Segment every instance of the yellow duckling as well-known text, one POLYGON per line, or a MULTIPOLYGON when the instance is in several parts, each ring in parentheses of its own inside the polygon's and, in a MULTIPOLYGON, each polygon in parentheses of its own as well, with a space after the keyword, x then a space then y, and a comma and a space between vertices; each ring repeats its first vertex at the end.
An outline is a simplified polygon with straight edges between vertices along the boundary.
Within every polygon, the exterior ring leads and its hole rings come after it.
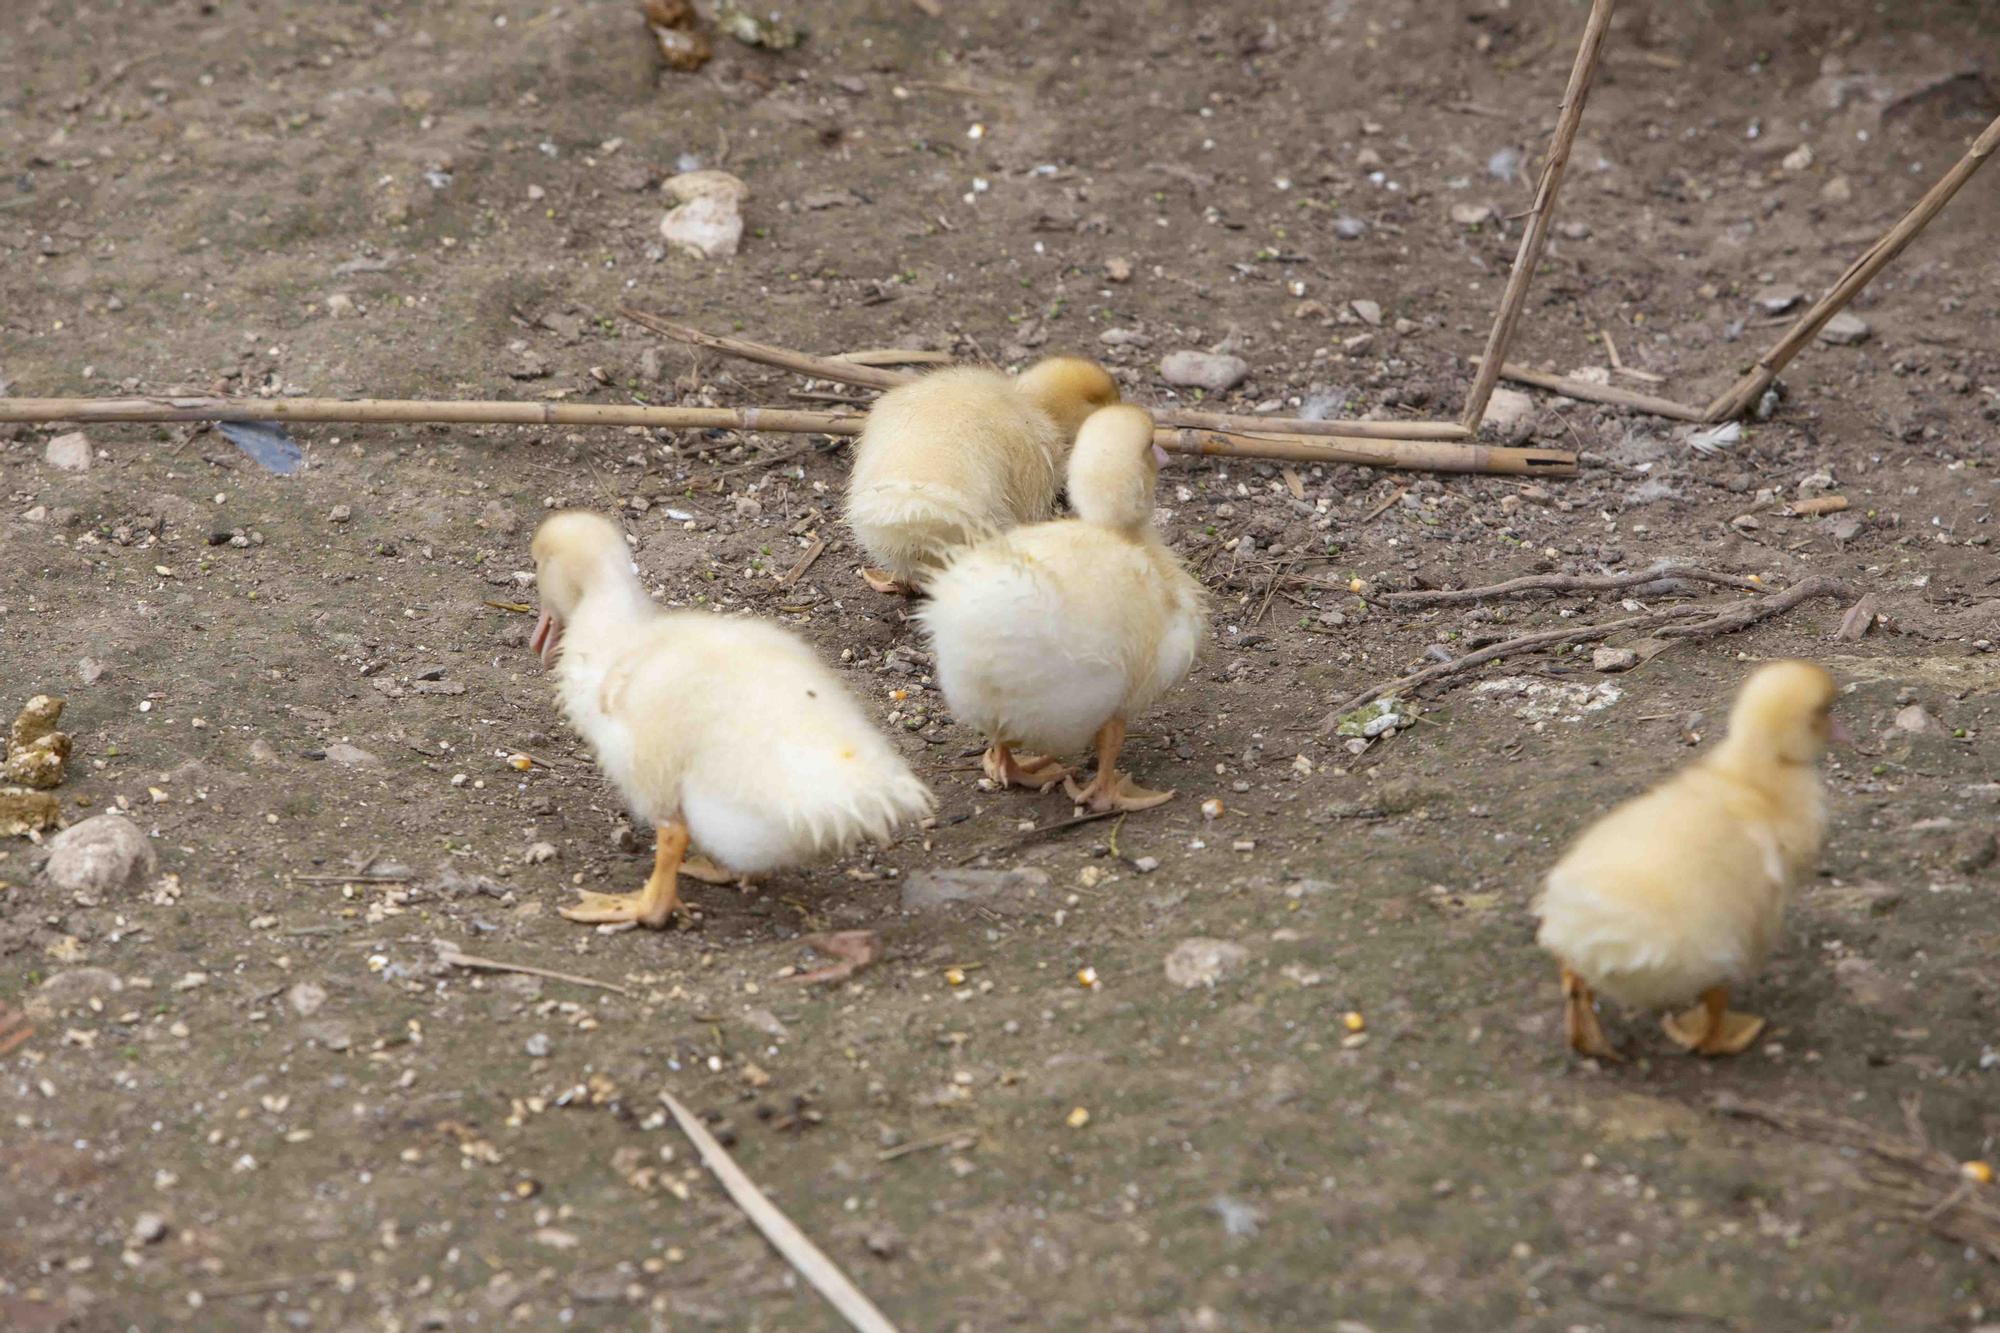
POLYGON ((855 449, 846 503, 846 521, 875 567, 861 571, 876 590, 909 594, 919 589, 955 549, 1019 524, 1044 519, 1052 512, 1065 456, 1078 428, 1094 408, 1120 401, 1116 381, 1097 363, 1075 358, 1049 358, 1015 378, 982 368, 959 367, 938 371, 888 391, 872 406, 855 449))
POLYGON ((1832 677, 1816 664, 1782 660, 1757 669, 1740 689, 1723 743, 1655 789, 1615 808, 1585 831, 1552 870, 1533 910, 1540 919, 1538 943, 1561 963, 1568 1043, 1581 1054, 1621 1059, 1604 1036, 1592 1004, 1595 989, 1629 1007, 1658 1011, 1700 1000, 1694 1008, 1664 1018, 1667 1035, 1692 1054, 1741 1053, 1764 1028, 1764 1019, 1728 1011, 1729 991, 1756 975, 1778 937, 1788 896, 1811 871, 1821 851, 1826 817, 1818 762, 1829 740, 1845 736, 1829 715, 1836 693, 1832 677))
POLYGON ((935 645, 939 683, 955 715, 989 739, 983 767, 993 781, 1045 790, 1059 780, 1092 811, 1145 809, 1166 801, 1175 793, 1141 789, 1116 767, 1128 720, 1186 676, 1206 625, 1201 587, 1152 528, 1153 492, 1163 454, 1153 445, 1154 421, 1138 407, 1116 406, 1099 409, 1084 422, 1068 466, 1068 495, 1077 517, 1016 528, 964 550, 933 579, 920 617, 935 645), (1087 787, 1077 788, 1055 755, 1077 751, 1094 740, 1098 769, 1087 787), (1016 756, 1016 746, 1045 753, 1016 756))
POLYGON ((561 914, 575 921, 665 927, 679 900, 677 881, 690 837, 737 874, 756 874, 843 853, 865 838, 886 844, 898 825, 924 817, 932 808, 932 795, 803 640, 770 623, 703 612, 661 610, 647 597, 619 527, 599 514, 571 511, 548 518, 532 540, 542 611, 530 644, 555 672, 559 704, 637 817, 657 827, 658 844, 653 875, 638 894, 592 894, 561 914))

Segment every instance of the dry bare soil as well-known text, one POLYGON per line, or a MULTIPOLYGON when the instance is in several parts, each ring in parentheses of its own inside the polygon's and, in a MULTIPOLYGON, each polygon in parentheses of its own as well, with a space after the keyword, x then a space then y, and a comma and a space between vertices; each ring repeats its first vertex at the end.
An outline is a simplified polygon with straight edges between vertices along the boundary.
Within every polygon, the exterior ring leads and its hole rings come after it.
MULTIPOLYGON (((2000 179, 1988 172, 1857 305, 1873 337, 1805 355, 1776 416, 1709 458, 1663 421, 1540 398, 1524 432, 1586 456, 1580 477, 1540 482, 1180 461, 1162 480, 1166 531, 1215 592, 1214 633, 1195 675, 1134 733, 1139 778, 1181 793, 1160 811, 1028 838, 1071 813, 1064 798, 983 793, 901 605, 862 589, 837 513, 840 449, 795 437, 435 427, 309 427, 299 475, 273 477, 206 429, 94 427, 89 471, 54 470, 41 426, 0 430, 0 673, 8 712, 38 690, 66 695, 76 746, 64 817, 128 807, 160 855, 151 881, 106 895, 58 894, 26 839, 0 859, 0 999, 36 1031, 0 1068, 0 1324, 10 1329, 833 1328, 834 1322, 699 1169, 657 1100, 669 1088, 709 1118, 747 1169, 906 1329, 1963 1329, 2000 1320, 1995 1258, 1956 1237, 1947 1183, 1888 1189, 1880 1159, 1715 1111, 1718 1096, 1824 1114, 1964 1160, 2000 1156, 1994 499, 2000 179), (619 510, 662 600, 776 617, 837 661, 941 796, 938 827, 883 854, 739 889, 694 886, 689 930, 599 935, 555 916, 574 886, 634 888, 649 854, 553 711, 520 614, 531 525, 552 504, 619 510), (1772 1019, 1765 1044, 1729 1062, 1676 1059, 1641 1015, 1614 1019, 1640 1060, 1612 1070, 1571 1060, 1524 905, 1561 844, 1595 813, 1710 744, 1747 661, 1790 653, 1828 662, 1861 745, 1831 760, 1831 845, 1750 1005, 1772 1019), (1837 601, 1600 677, 1585 651, 1505 661, 1417 698, 1421 721, 1358 755, 1319 727, 1330 702, 1495 633, 1623 614, 1611 598, 1388 612, 1346 591, 1641 568, 1668 556, 1784 584, 1827 572, 1878 598, 1880 629, 1836 644, 1837 601), (904 910, 909 876, 954 866, 1029 871, 971 908, 904 910), (822 929, 875 930, 885 956, 844 986, 799 985, 822 929), (441 966, 433 944, 617 983, 632 994, 441 966), (1213 986, 1171 981, 1164 962, 1189 938, 1241 946, 1213 986), (1787 517, 1800 488, 1845 494, 1845 514, 1787 517), (816 536, 825 555, 779 587, 816 536)), ((1555 0, 1039 4, 793 0, 809 40, 781 55, 723 40, 702 74, 660 72, 633 7, 608 0, 266 5, 15 2, 0 51, 0 373, 15 396, 171 391, 737 404, 795 402, 800 380, 663 345, 612 317, 620 302, 814 351, 911 345, 1014 365, 1058 349, 1104 356, 1138 402, 1168 403, 1159 356, 1226 343, 1254 368, 1227 408, 1452 415, 1504 278, 1584 10, 1555 0), (661 253, 659 180, 689 161, 734 171, 752 190, 742 254, 717 264, 661 253)), ((1959 154, 1996 105, 1990 4, 1628 5, 1618 19, 1516 357, 1563 373, 1619 357, 1686 402, 1705 402, 1774 334, 1760 289, 1821 289, 1959 154)))

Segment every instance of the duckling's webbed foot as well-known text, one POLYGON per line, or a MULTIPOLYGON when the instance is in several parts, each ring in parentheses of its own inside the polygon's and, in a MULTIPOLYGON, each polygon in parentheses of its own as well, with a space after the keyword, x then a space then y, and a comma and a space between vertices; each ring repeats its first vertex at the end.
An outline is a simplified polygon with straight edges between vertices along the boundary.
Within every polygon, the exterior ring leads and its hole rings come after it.
POLYGON ((914 597, 918 590, 914 584, 900 580, 886 570, 870 567, 864 567, 859 570, 860 575, 872 590, 885 595, 898 595, 906 597, 914 597))
POLYGON ((1006 745, 995 744, 988 749, 982 759, 982 768, 987 777, 1002 787, 1017 786, 1044 793, 1057 784, 1068 780, 1068 769, 1051 756, 1013 754, 1006 745))
POLYGON ((1728 1010, 1728 987, 1718 986, 1703 992, 1701 1003, 1681 1013, 1662 1017, 1662 1027, 1668 1037, 1690 1054, 1711 1055, 1737 1054, 1747 1049, 1764 1030, 1766 1023, 1762 1018, 1728 1010))
POLYGON ((1561 972, 1562 988, 1565 1000, 1565 1031, 1569 1046, 1579 1054, 1613 1062, 1623 1062, 1624 1056, 1607 1039, 1598 1020, 1590 987, 1571 969, 1564 965, 1561 972))
POLYGON ((655 929, 666 929, 679 903, 677 880, 689 837, 686 825, 676 821, 659 825, 654 871, 646 884, 637 894, 610 894, 582 891, 579 905, 559 911, 568 920, 592 924, 612 924, 633 923, 655 929))
POLYGON ((1072 780, 1065 778, 1065 788, 1071 798, 1094 813, 1145 810, 1164 804, 1175 796, 1175 790, 1155 791, 1138 786, 1129 776, 1118 769, 1116 763, 1126 732, 1123 718, 1113 718, 1100 727, 1095 739, 1097 772, 1087 786, 1080 787, 1072 780))
POLYGON ((740 875, 703 855, 689 855, 680 862, 679 875, 705 883, 715 885, 729 885, 748 881, 748 876, 740 875))

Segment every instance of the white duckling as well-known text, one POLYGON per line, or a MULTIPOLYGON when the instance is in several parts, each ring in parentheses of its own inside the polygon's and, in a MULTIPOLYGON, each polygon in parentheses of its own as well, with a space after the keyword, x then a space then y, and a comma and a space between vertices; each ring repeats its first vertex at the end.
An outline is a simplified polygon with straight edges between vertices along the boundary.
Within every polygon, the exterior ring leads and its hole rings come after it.
POLYGON ((956 716, 989 739, 983 769, 996 782, 1045 789, 1060 780, 1092 811, 1137 810, 1159 805, 1175 793, 1141 789, 1116 768, 1128 721, 1181 680, 1192 665, 1205 625, 1203 590, 1152 528, 1153 492, 1163 455, 1153 443, 1154 421, 1143 408, 1118 406, 1099 409, 1081 426, 1068 467, 1068 495, 1076 517, 1013 529, 964 550, 933 578, 920 618, 934 642, 940 686, 956 716), (1077 788, 1055 755, 1077 751, 1094 740, 1098 770, 1087 787, 1077 788), (1017 756, 1016 746, 1044 753, 1017 756))
POLYGON ((1049 358, 1015 378, 987 369, 963 366, 938 371, 886 392, 871 408, 855 448, 846 504, 847 523, 875 567, 861 571, 877 591, 909 594, 919 589, 955 549, 1022 523, 1045 519, 1052 513, 1065 456, 1082 421, 1098 407, 1120 401, 1116 383, 1099 364, 1078 358, 1049 358))
POLYGON ((1694 1008, 1664 1018, 1667 1035, 1692 1054, 1740 1053, 1758 1037, 1765 1020, 1728 1011, 1729 990, 1754 978, 1777 940, 1787 900, 1820 856, 1826 819, 1818 761, 1829 740, 1845 737, 1829 713, 1837 692, 1828 672, 1806 661, 1780 661, 1758 668, 1739 690, 1723 743, 1646 794, 1621 804, 1584 831, 1552 870, 1533 911, 1541 918, 1537 942, 1561 964, 1568 1042, 1579 1053, 1610 1059, 1622 1058, 1605 1037, 1592 1004, 1595 989, 1630 1007, 1658 1011, 1700 1000, 1694 1008))
POLYGON ((638 894, 584 893, 582 904, 561 913, 570 920, 665 927, 678 902, 677 880, 690 838, 737 874, 755 874, 840 854, 866 838, 886 845, 898 825, 924 817, 933 805, 929 791, 870 721, 842 683, 798 636, 768 623, 701 612, 661 610, 647 597, 620 529, 603 516, 573 510, 548 518, 532 540, 542 610, 530 644, 555 673, 561 707, 637 817, 657 827, 658 845, 653 875, 638 894))

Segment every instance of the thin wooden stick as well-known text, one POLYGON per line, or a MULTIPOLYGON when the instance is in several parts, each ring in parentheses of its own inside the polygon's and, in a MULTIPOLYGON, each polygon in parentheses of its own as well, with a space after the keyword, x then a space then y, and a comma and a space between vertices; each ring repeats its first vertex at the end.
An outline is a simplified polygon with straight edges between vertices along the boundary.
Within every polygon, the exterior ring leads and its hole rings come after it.
POLYGON ((1553 593, 1597 592, 1612 591, 1669 579, 1682 579, 1762 592, 1768 590, 1762 583, 1746 577, 1722 573, 1664 559, 1647 568, 1616 575, 1582 576, 1559 574, 1528 575, 1488 586, 1453 590, 1428 590, 1386 593, 1377 599, 1395 606, 1443 605, 1503 597, 1526 591, 1545 591, 1553 593))
POLYGON ((1562 477, 1576 475, 1577 455, 1563 450, 1490 446, 1467 442, 1378 440, 1356 438, 1250 435, 1162 428, 1156 433, 1155 442, 1170 452, 1225 457, 1303 461, 1426 471, 1562 477))
POLYGON ((932 350, 886 349, 863 349, 838 354, 837 360, 867 366, 891 366, 916 364, 935 365, 951 363, 954 359, 950 353, 932 350))
POLYGON ((2000 144, 2000 118, 1996 118, 1977 138, 1970 148, 1892 228, 1861 255, 1824 296, 1814 303, 1758 361, 1744 377, 1710 404, 1703 419, 1712 422, 1724 421, 1740 415, 1759 400, 1786 364, 1809 344, 1830 318, 1844 307, 1929 224, 2000 144))
POLYGON ((845 1274, 766 1197, 707 1129, 672 1093, 664 1090, 659 1095, 687 1137, 694 1143, 704 1163, 733 1200, 770 1243, 853 1328, 863 1333, 897 1333, 894 1325, 845 1274))
MULTIPOLYGON (((1665 398, 1539 371, 1509 363, 1502 366, 1500 377, 1546 389, 1569 398, 1627 407, 1654 415, 1692 422, 1702 422, 1708 419, 1703 410, 1687 406, 1665 398)), ((1483 362, 1483 358, 1475 358, 1476 363, 1483 362)))
POLYGON ((1553 212, 1614 6, 1614 0, 1594 0, 1564 95, 1550 148, 1508 283, 1460 422, 1470 433, 1478 431, 1520 318, 1553 218, 1553 212))
POLYGON ((1188 409, 1156 410, 1156 421, 1167 426, 1258 434, 1321 435, 1381 439, 1418 440, 1466 440, 1472 434, 1456 422, 1361 419, 1318 420, 1302 418, 1206 412, 1188 409))
MULTIPOLYGON (((110 399, 0 399, 0 421, 45 422, 259 421, 392 423, 447 422, 532 425, 647 426, 674 429, 714 429, 851 436, 861 433, 864 415, 754 407, 737 409, 466 401, 358 400, 291 398, 154 397, 110 399)), ((1564 451, 1502 448, 1455 442, 1351 439, 1335 436, 1261 436, 1162 429, 1155 436, 1160 446, 1172 452, 1258 459, 1280 459, 1430 471, 1567 476, 1575 473, 1576 455, 1564 451)), ((810 451, 742 464, 735 471, 775 466, 810 451)))
MULTIPOLYGON (((819 378, 880 389, 891 388, 918 378, 910 373, 862 365, 848 359, 823 357, 762 343, 707 333, 630 308, 619 308, 619 315, 664 336, 761 364, 771 365, 819 378)), ((1472 433, 1454 422, 1328 421, 1175 410, 1155 411, 1160 425, 1231 432, 1284 435, 1326 435, 1397 439, 1467 439, 1472 433)))
POLYGON ((574 974, 484 958, 463 953, 445 941, 435 941, 438 961, 444 965, 464 967, 479 970, 508 972, 536 976, 609 991, 631 998, 639 998, 630 990, 617 984, 574 974))
POLYGON ((825 537, 815 535, 810 544, 796 563, 783 575, 777 581, 777 588, 782 589, 789 588, 799 580, 821 556, 826 549, 825 537))
POLYGON ((892 388, 917 378, 911 373, 834 358, 822 357, 761 343, 703 332, 629 307, 619 307, 618 315, 662 336, 748 360, 792 370, 812 377, 882 389, 892 388))
POLYGON ((102 399, 0 397, 0 421, 51 422, 276 421, 374 423, 471 423, 531 425, 623 426, 859 435, 864 416, 774 408, 697 408, 492 401, 253 398, 158 396, 102 399))
POLYGON ((1778 594, 1731 603, 1699 620, 1708 607, 1687 605, 1665 608, 1596 625, 1540 631, 1512 638, 1371 688, 1334 707, 1322 722, 1321 731, 1334 731, 1343 716, 1387 694, 1399 694, 1497 659, 1566 644, 1598 641, 1626 630, 1657 627, 1659 638, 1707 637, 1732 632, 1788 610, 1802 602, 1817 597, 1844 597, 1850 595, 1846 586, 1831 577, 1813 576, 1778 594))

